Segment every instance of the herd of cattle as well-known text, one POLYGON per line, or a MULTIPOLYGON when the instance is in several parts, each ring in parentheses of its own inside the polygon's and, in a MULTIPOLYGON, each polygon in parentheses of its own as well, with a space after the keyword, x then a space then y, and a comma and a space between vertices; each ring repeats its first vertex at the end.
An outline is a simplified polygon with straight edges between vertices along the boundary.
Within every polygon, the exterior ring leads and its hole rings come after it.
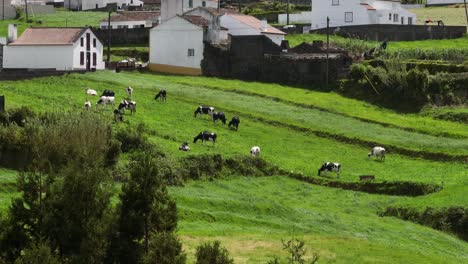
MULTIPOLYGON (((133 93, 133 87, 128 87, 124 89, 128 97, 128 98, 121 101, 118 106, 114 111, 114 117, 115 121, 123 121, 123 117, 122 115, 125 110, 129 110, 132 114, 136 112, 136 102, 131 100, 133 93)), ((216 112, 214 107, 210 106, 198 106, 194 112, 194 117, 195 119, 198 115, 210 115, 214 123, 220 120, 225 125, 227 120, 224 112, 216 112)), ((320 177, 322 172, 326 174, 329 172, 334 172, 339 178, 341 171, 341 164, 334 162, 324 162, 317 172, 320 177)), ((114 106, 115 98, 115 93, 110 90, 104 90, 96 104, 96 109, 100 106, 110 105, 114 106)), ((193 143, 195 143, 199 140, 201 140, 202 144, 206 141, 211 141, 215 145, 217 138, 217 134, 209 131, 203 131, 193 138, 193 143)), ((372 156, 384 162, 386 152, 385 148, 376 146, 368 153, 368 159, 372 156)), ((238 116, 233 116, 227 127, 237 130, 239 129, 240 120, 238 116)), ((162 89, 155 95, 154 99, 166 103, 167 95, 166 91, 162 89)), ((250 150, 250 154, 254 157, 258 157, 260 154, 260 146, 253 146, 250 150)), ((87 96, 96 96, 98 95, 97 91, 88 88, 84 90, 87 96)), ((182 151, 189 151, 190 149, 188 142, 183 142, 179 149, 182 151)), ((86 100, 84 106, 86 110, 90 110, 92 106, 90 101, 86 100)))

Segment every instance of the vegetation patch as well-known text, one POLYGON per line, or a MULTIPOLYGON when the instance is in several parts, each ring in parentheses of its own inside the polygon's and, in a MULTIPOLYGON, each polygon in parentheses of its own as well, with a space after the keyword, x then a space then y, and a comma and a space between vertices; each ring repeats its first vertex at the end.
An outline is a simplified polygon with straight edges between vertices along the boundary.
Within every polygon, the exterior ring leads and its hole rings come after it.
POLYGON ((404 220, 413 222, 446 232, 453 233, 463 240, 468 241, 468 208, 464 207, 451 207, 434 209, 436 208, 427 207, 423 212, 414 208, 396 207, 388 207, 385 211, 381 212, 379 216, 393 216, 404 220))
POLYGON ((375 194, 403 196, 410 196, 410 197, 426 195, 432 193, 442 190, 441 185, 424 183, 401 181, 384 181, 380 182, 374 181, 348 182, 323 178, 306 176, 299 174, 289 173, 289 177, 305 182, 318 185, 335 188, 340 188, 346 190, 350 190, 375 194))

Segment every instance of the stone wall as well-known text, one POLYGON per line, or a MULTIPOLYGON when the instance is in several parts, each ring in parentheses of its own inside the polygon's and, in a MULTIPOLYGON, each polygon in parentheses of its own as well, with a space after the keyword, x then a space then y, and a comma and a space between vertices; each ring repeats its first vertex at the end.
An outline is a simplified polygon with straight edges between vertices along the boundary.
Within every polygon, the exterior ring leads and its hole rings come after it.
MULTIPOLYGON (((149 41, 149 32, 150 28, 123 28, 119 29, 112 29, 111 36, 111 45, 132 44, 143 44, 148 45, 149 41)), ((99 38, 105 47, 107 44, 108 36, 109 32, 108 29, 93 28, 93 31, 98 38, 99 38)))
MULTIPOLYGON (((415 25, 358 25, 354 26, 336 27, 328 29, 330 33, 339 35, 345 37, 352 37, 366 40, 383 41, 385 40, 390 41, 408 41, 434 39, 450 39, 462 37, 466 32, 466 27, 462 26, 437 26, 415 25)), ((310 33, 317 33, 326 34, 326 29, 320 29, 316 30, 311 30, 310 33)))
POLYGON ((9 70, 3 69, 3 71, 0 71, 0 80, 15 80, 13 81, 20 80, 31 79, 40 77, 59 76, 60 76, 71 73, 84 73, 87 71, 57 71, 53 69, 35 70, 22 69, 9 70))

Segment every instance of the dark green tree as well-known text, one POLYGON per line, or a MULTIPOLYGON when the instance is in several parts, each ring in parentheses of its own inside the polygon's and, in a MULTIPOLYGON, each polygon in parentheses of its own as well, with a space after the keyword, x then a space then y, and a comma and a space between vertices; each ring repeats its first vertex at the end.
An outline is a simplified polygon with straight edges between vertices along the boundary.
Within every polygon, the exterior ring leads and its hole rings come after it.
POLYGON ((15 264, 57 264, 63 263, 57 254, 53 253, 47 243, 41 243, 34 245, 30 248, 24 250, 22 255, 16 259, 15 264))
POLYGON ((230 258, 228 250, 226 248, 222 247, 220 241, 215 241, 212 243, 204 243, 198 246, 196 250, 196 264, 234 264, 234 259, 230 258))
POLYGON ((182 251, 182 245, 177 236, 172 232, 160 232, 158 233, 153 233, 150 240, 149 245, 149 250, 144 259, 143 264, 182 264, 186 263, 186 255, 182 251))

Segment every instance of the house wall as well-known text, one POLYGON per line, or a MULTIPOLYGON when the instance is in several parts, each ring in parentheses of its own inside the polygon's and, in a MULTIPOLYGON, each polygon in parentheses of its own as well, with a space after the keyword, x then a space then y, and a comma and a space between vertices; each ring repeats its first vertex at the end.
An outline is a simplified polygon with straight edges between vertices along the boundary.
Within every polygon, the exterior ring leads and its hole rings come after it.
POLYGON ((98 70, 105 69, 105 64, 103 61, 103 45, 92 31, 89 28, 81 37, 84 41, 83 47, 81 47, 80 39, 73 44, 73 70, 86 70, 86 41, 87 43, 86 37, 86 33, 90 33, 90 48, 89 53, 91 54, 90 57, 91 62, 90 63, 90 67, 98 70), (85 62, 82 66, 80 63, 80 53, 84 51, 85 57, 85 62), (96 53, 97 57, 97 62, 95 67, 92 63, 93 53, 96 53), (93 47, 93 39, 96 39, 96 47, 93 47))
POLYGON ((427 0, 426 6, 427 5, 446 5, 455 4, 464 3, 464 1, 462 0, 427 0))
POLYGON ((177 15, 181 15, 183 12, 183 4, 182 0, 162 0, 161 3, 161 21, 164 22, 177 15))
POLYGON ((98 8, 103 8, 107 6, 107 4, 110 4, 115 3, 120 9, 123 5, 132 6, 142 6, 143 2, 139 0, 65 0, 64 3, 64 7, 69 9, 76 10, 92 10, 98 8))
POLYGON ((8 46, 4 46, 3 68, 8 69, 46 69, 69 70, 73 70, 73 45, 41 46, 8 46))
POLYGON ((192 9, 199 7, 207 7, 216 8, 218 7, 218 3, 217 1, 207 0, 182 0, 184 1, 183 6, 184 13, 192 9), (192 6, 190 6, 190 2, 192 2, 192 6), (202 3, 204 2, 205 4, 202 3))
POLYGON ((203 29, 179 17, 174 17, 166 22, 157 26, 150 31, 150 63, 149 68, 154 71, 166 72, 171 73, 197 75, 201 74, 201 61, 203 58, 203 38, 204 34, 203 29), (194 49, 194 56, 188 56, 188 49, 194 49))
MULTIPOLYGON (((294 14, 290 14, 289 17, 289 22, 292 23, 310 23, 310 19, 312 15, 312 12, 310 11, 305 11, 307 12, 302 12, 294 14)), ((287 24, 287 14, 279 14, 278 17, 278 23, 281 24, 287 24)))
MULTIPOLYGON (((111 26, 113 29, 120 28, 118 27, 123 28, 126 26, 128 28, 137 28, 141 28, 141 24, 142 25, 147 28, 151 28, 153 25, 153 21, 149 20, 142 20, 140 21, 111 21, 111 26)), ((100 22, 100 28, 105 29, 107 28, 108 24, 108 22, 100 22)))
POLYGON ((5 1, 5 6, 2 6, 0 3, 0 19, 3 19, 2 14, 4 14, 4 18, 7 19, 12 19, 16 18, 16 14, 17 14, 15 7, 12 6, 8 4, 7 5, 7 1, 5 1), (4 13, 3 11, 4 8, 4 13))

